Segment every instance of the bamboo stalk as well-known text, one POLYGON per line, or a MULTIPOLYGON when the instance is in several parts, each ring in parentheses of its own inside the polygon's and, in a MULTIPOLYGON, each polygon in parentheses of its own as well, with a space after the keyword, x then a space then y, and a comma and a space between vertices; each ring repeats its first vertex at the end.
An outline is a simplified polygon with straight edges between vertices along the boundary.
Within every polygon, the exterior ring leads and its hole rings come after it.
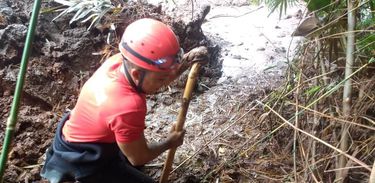
MULTIPOLYGON (((186 118, 186 116, 194 87, 196 83, 196 80, 198 76, 200 65, 200 63, 194 63, 189 73, 188 79, 186 84, 182 100, 182 107, 178 115, 176 127, 176 131, 182 131, 183 129, 186 118)), ((167 158, 165 162, 162 174, 160 178, 160 183, 164 183, 168 181, 168 177, 171 171, 173 161, 176 150, 176 148, 171 148, 168 152, 167 158)))
MULTIPOLYGON (((317 40, 317 37, 315 38, 317 46, 316 49, 317 57, 316 55, 316 60, 314 60, 314 67, 317 71, 318 70, 318 66, 321 59, 320 56, 321 46, 319 40, 317 40)), ((316 141, 309 139, 313 142, 311 142, 312 146, 311 151, 311 161, 313 165, 312 168, 314 172, 316 168, 314 165, 315 165, 316 149, 316 141)), ((318 117, 316 113, 313 113, 313 125, 311 131, 312 129, 312 134, 315 135, 317 134, 317 128, 319 121, 318 117)), ((318 105, 319 101, 313 105, 314 111, 318 111, 318 105)), ((318 78, 317 78, 313 80, 313 84, 314 86, 318 86, 319 82, 318 83, 318 78)), ((312 173, 314 173, 313 171, 312 173)))
POLYGON ((375 160, 374 162, 370 176, 369 181, 369 183, 375 183, 375 160))
MULTIPOLYGON (((293 160, 294 178, 294 182, 298 182, 297 169, 297 139, 298 131, 296 130, 294 130, 293 147, 293 160)), ((299 104, 299 100, 298 99, 300 91, 300 87, 299 87, 301 83, 302 73, 302 69, 301 69, 299 74, 298 81, 298 85, 296 91, 296 104, 299 104)), ((299 119, 298 113, 299 109, 298 105, 296 105, 295 110, 296 110, 295 113, 296 118, 295 119, 295 126, 298 127, 299 127, 298 121, 299 119)))
POLYGON ((8 160, 8 154, 11 148, 11 144, 17 121, 17 117, 19 109, 19 105, 23 88, 24 80, 27 69, 28 61, 33 40, 34 36, 35 29, 41 5, 41 0, 35 0, 32 13, 30 20, 30 25, 29 25, 24 48, 23 53, 21 60, 20 70, 19 72, 15 90, 14 98, 12 104, 11 111, 9 117, 7 121, 7 125, 0 159, 0 182, 3 182, 3 177, 7 160, 8 160))
MULTIPOLYGON (((355 27, 355 11, 353 11, 353 4, 352 0, 347 0, 348 16, 348 28, 347 41, 346 58, 345 77, 350 75, 353 71, 354 56, 355 42, 355 36, 353 32, 355 27)), ((344 85, 343 100, 343 115, 344 119, 349 119, 351 111, 351 107, 352 79, 347 79, 344 85)), ((349 133, 348 131, 350 126, 346 122, 342 127, 340 145, 340 150, 344 152, 348 151, 349 143, 349 133)), ((336 168, 341 169, 346 166, 347 160, 345 156, 341 155, 339 158, 338 167, 336 168)), ((343 170, 341 170, 336 173, 336 180, 340 179, 340 183, 344 181, 346 176, 343 170)))

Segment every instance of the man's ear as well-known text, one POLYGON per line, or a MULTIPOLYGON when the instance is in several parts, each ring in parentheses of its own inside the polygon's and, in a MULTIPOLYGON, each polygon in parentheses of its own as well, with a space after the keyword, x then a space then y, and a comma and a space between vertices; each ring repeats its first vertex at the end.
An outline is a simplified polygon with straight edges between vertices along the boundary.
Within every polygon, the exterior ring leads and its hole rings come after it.
POLYGON ((133 67, 130 71, 130 74, 133 79, 133 80, 135 83, 139 83, 141 73, 138 69, 134 68, 133 67))

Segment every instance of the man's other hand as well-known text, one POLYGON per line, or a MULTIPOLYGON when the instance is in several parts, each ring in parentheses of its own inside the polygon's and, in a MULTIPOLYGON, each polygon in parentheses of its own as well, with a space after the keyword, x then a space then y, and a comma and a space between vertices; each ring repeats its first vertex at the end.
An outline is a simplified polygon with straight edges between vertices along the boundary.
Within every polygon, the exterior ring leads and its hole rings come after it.
POLYGON ((171 129, 170 132, 170 133, 167 138, 168 143, 170 148, 176 148, 181 145, 183 144, 183 142, 184 136, 186 131, 183 129, 182 131, 178 131, 174 130, 176 129, 176 124, 173 124, 171 129))

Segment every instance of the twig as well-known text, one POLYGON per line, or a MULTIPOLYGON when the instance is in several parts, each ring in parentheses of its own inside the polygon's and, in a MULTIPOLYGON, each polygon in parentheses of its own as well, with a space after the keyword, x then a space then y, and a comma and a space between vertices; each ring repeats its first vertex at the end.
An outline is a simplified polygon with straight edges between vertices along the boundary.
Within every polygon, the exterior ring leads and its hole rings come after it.
POLYGON ((257 104, 254 106, 246 112, 240 117, 234 121, 234 122, 229 125, 216 135, 210 140, 207 142, 197 150, 190 156, 183 161, 175 168, 170 172, 172 173, 174 172, 189 160, 194 157, 204 148, 217 138, 220 136, 230 128, 234 125, 236 124, 244 117, 256 108, 259 104, 257 104))
POLYGON ((265 6, 262 6, 258 7, 258 8, 245 13, 240 15, 225 15, 221 14, 213 16, 214 17, 208 18, 211 19, 225 17, 229 17, 238 18, 254 12, 259 10, 265 6))
POLYGON ((277 112, 272 109, 272 108, 267 105, 262 103, 263 102, 257 101, 258 103, 267 108, 280 118, 280 119, 284 121, 284 124, 287 124, 296 130, 297 130, 302 133, 314 139, 332 149, 347 157, 353 161, 360 165, 367 170, 371 172, 370 166, 366 164, 354 157, 350 155, 349 155, 341 150, 322 140, 318 138, 313 135, 312 135, 307 132, 296 127, 283 117, 277 112))
POLYGON ((194 18, 194 0, 191 0, 191 7, 192 11, 190 12, 192 12, 191 17, 191 22, 194 18))
POLYGON ((305 80, 302 84, 309 82, 309 81, 317 79, 321 77, 326 77, 328 75, 333 73, 337 71, 338 70, 334 70, 332 71, 319 75, 305 80))
POLYGON ((318 111, 308 108, 305 107, 301 105, 295 104, 297 103, 292 103, 287 101, 286 103, 292 105, 298 105, 298 107, 303 108, 303 109, 308 111, 309 112, 315 113, 323 117, 331 119, 337 121, 345 123, 347 123, 361 127, 368 129, 373 130, 375 131, 375 127, 372 127, 365 125, 357 123, 356 123, 339 118, 334 117, 329 115, 327 115, 318 111))
POLYGON ((337 169, 325 170, 323 171, 326 173, 338 171, 345 170, 353 169, 362 168, 362 166, 352 166, 350 167, 345 167, 337 169))
MULTIPOLYGON (((317 41, 320 41, 326 39, 335 38, 339 38, 344 35, 347 35, 349 33, 365 33, 363 32, 374 33, 375 31, 375 30, 354 30, 352 31, 346 31, 342 32, 329 35, 324 37, 318 38, 317 41)), ((316 40, 312 40, 314 41, 307 41, 304 43, 302 43, 306 45, 316 41, 316 40)))

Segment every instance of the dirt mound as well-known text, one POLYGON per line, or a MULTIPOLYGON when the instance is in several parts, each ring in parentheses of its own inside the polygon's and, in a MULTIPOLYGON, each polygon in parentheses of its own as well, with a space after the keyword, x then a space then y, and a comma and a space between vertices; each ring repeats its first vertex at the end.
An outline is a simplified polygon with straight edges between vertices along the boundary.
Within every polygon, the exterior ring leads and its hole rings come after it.
MULTIPOLYGON (((69 25, 70 16, 59 19, 55 22, 50 21, 58 14, 47 10, 58 5, 51 2, 45 2, 39 18, 25 81, 17 128, 5 175, 5 182, 33 182, 41 180, 39 174, 46 149, 50 145, 56 126, 57 122, 64 110, 73 108, 80 89, 82 85, 94 71, 98 68, 105 57, 117 52, 116 48, 117 43, 114 39, 111 48, 106 42, 108 31, 107 23, 114 23, 116 27, 116 35, 120 35, 128 24, 138 18, 147 17, 158 19, 172 26, 179 37, 183 47, 187 51, 197 46, 204 45, 208 46, 212 57, 209 65, 203 69, 202 79, 208 84, 216 81, 220 75, 220 66, 215 59, 219 49, 211 44, 202 33, 200 27, 210 8, 202 9, 200 17, 187 24, 180 20, 176 20, 166 15, 161 11, 161 7, 138 3, 128 3, 121 13, 114 16, 110 15, 105 17, 101 27, 87 31, 88 24, 76 23, 69 25)), ((1 109, 0 140, 4 139, 4 131, 12 100, 16 81, 30 14, 32 1, 13 1, 7 0, 0 3, 0 105, 1 109)), ((184 86, 177 83, 173 86, 184 86)), ((165 98, 155 100, 165 101, 165 98)))

